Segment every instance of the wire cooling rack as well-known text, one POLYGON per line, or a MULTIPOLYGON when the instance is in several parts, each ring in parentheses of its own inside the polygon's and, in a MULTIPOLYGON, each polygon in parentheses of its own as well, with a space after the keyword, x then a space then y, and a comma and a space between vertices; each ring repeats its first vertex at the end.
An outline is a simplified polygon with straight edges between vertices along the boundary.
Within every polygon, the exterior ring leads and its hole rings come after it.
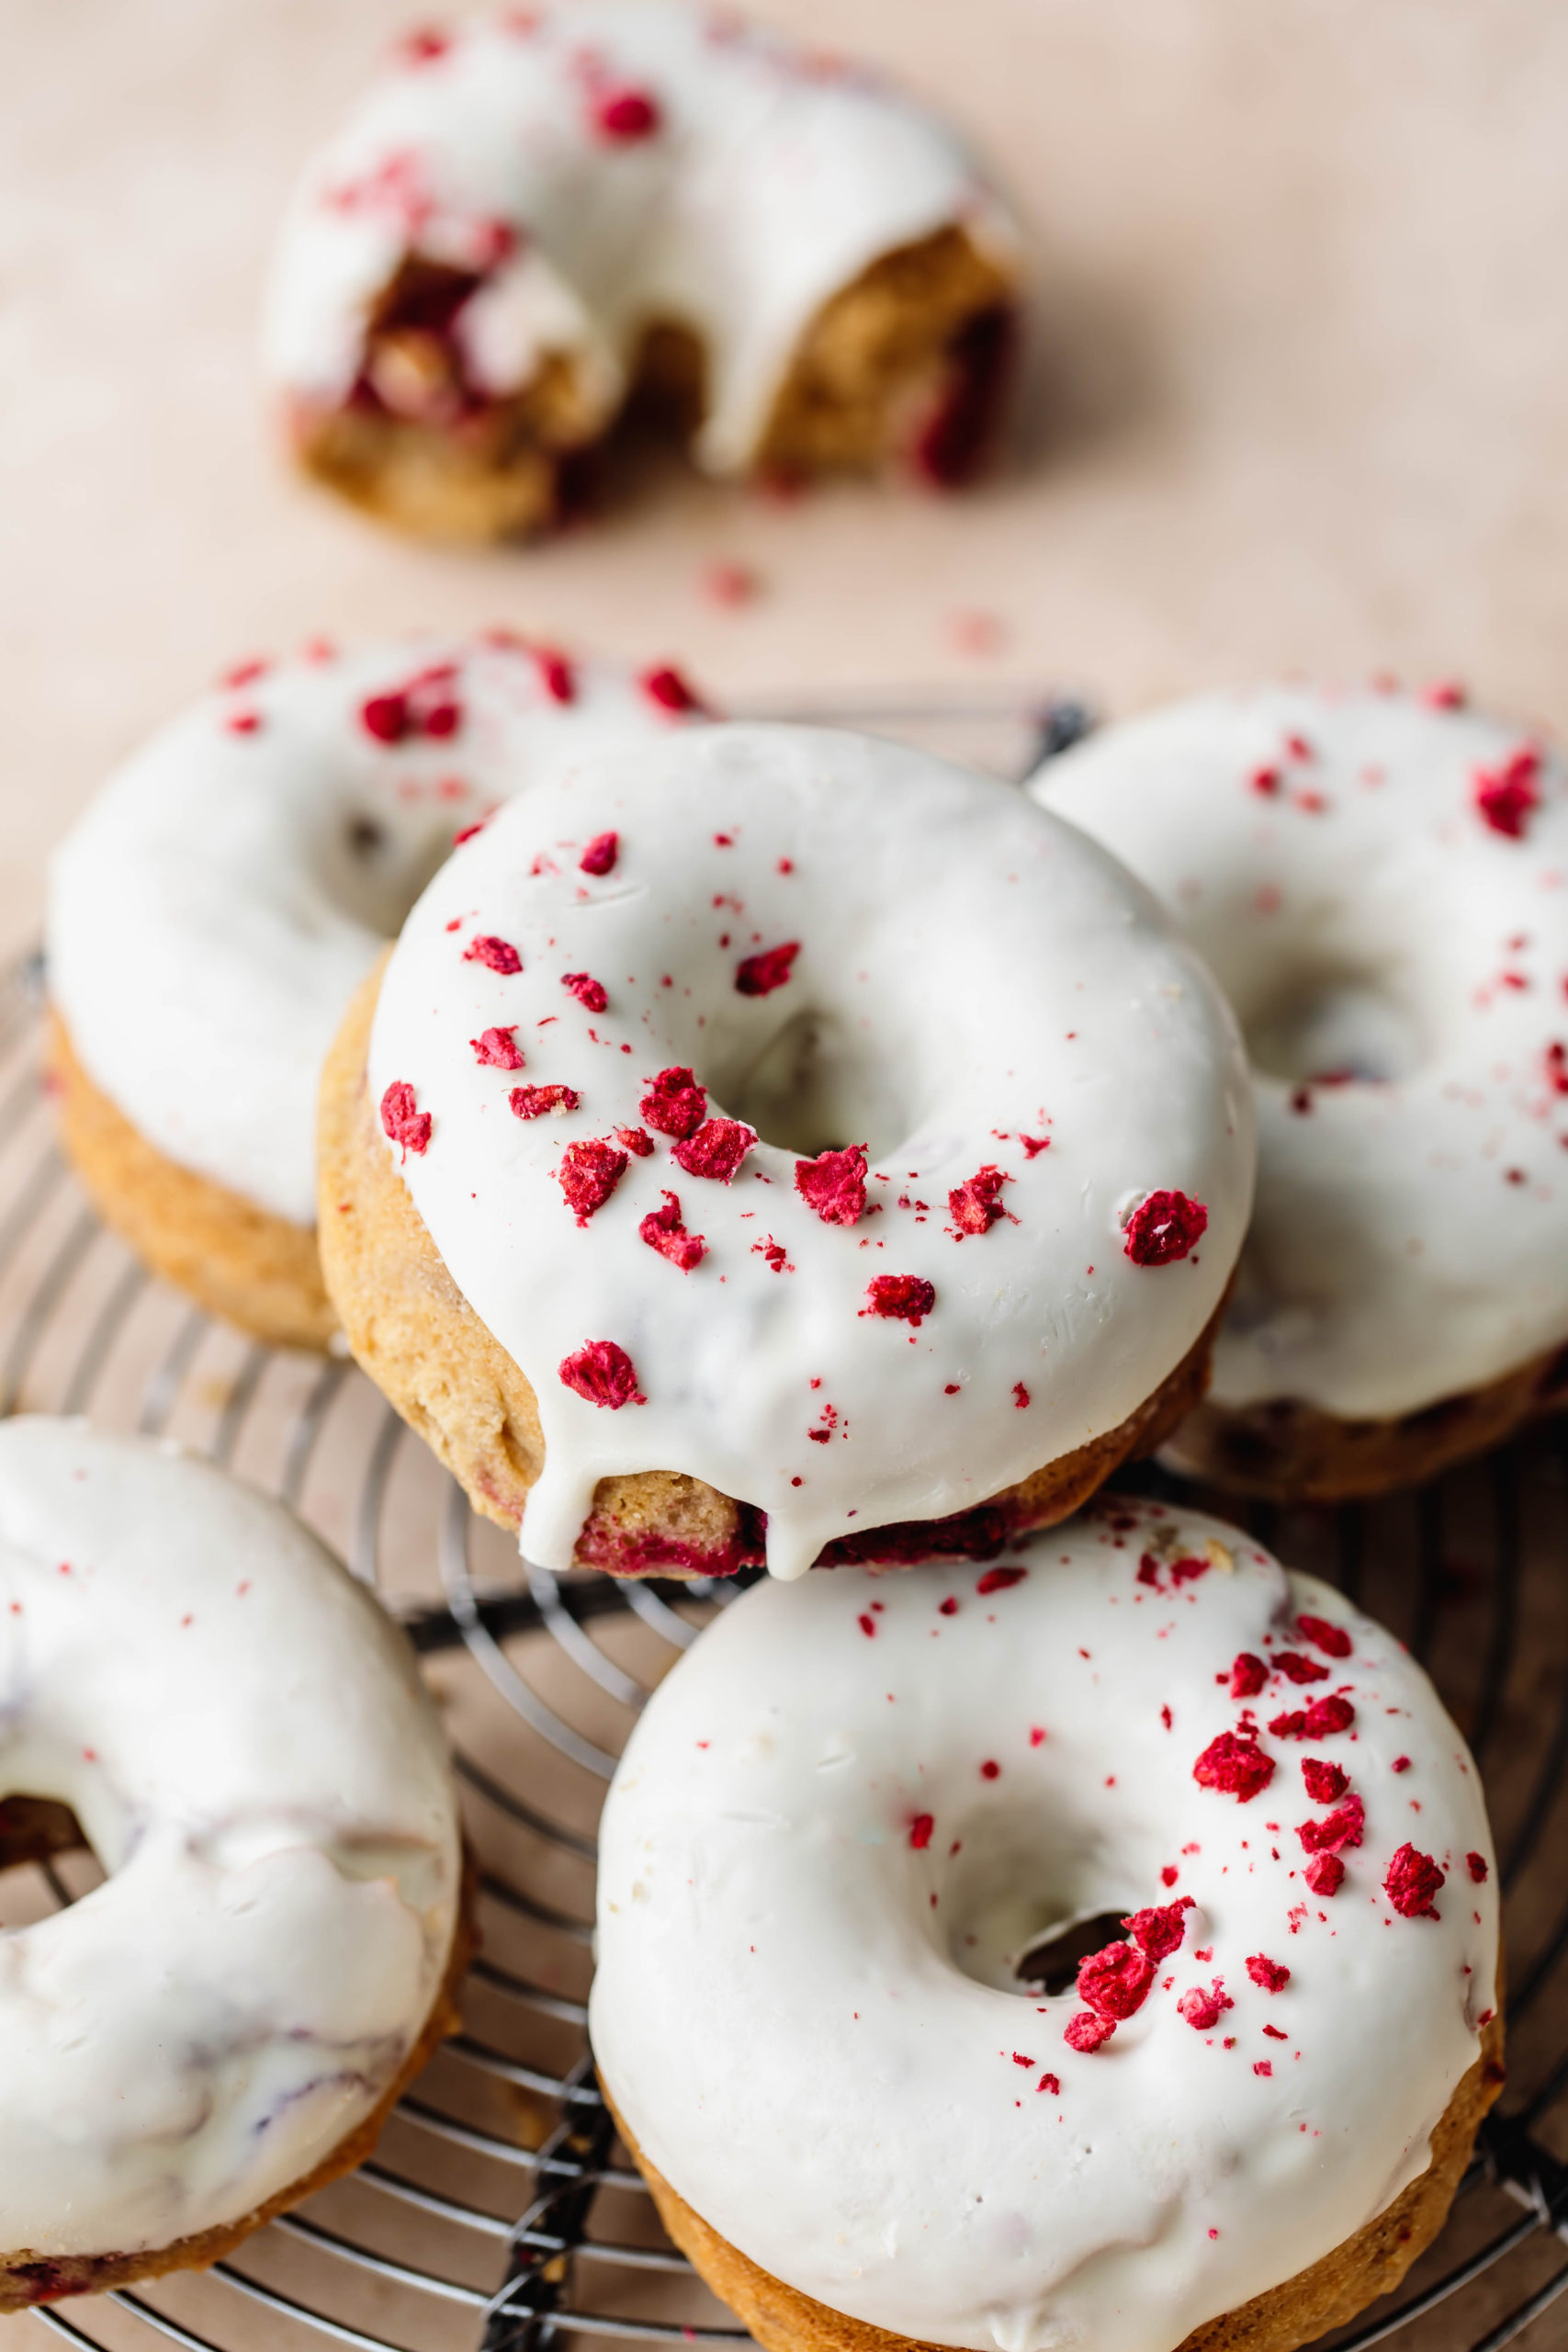
MULTIPOLYGON (((606 1780, 643 1700, 735 1588, 552 1575, 523 1563, 353 1367, 249 1345, 151 1278, 99 1225, 61 1159, 39 1082, 37 967, 0 976, 0 1408, 88 1414, 102 1426, 174 1436, 288 1501, 317 1527, 409 1629, 448 1723, 481 1879, 482 1951, 468 1980, 464 2025, 399 2106, 372 2160, 212 2268, 31 2313, 17 2329, 49 2328, 81 2351, 142 2352, 159 2338, 192 2352, 540 2352, 554 2342, 722 2347, 748 2341, 670 2245, 607 2121, 586 2041, 595 1826, 606 1780)), ((1502 1860, 1508 1951, 1511 2078, 1444 2233, 1393 2301, 1330 2340, 1349 2351, 1396 2339, 1404 2352, 1495 2352, 1528 2334, 1531 2352, 1565 2341, 1557 2300, 1568 2288, 1568 1424, 1558 1422, 1416 1494, 1339 1511, 1248 1510, 1249 1524, 1294 1565, 1323 1574, 1394 1627, 1433 1673, 1484 1768, 1502 1860)), ((902 698, 781 714, 876 728, 1015 775, 1082 729, 1076 707, 1021 694, 945 707, 902 698)), ((69 1854, 0 1875, 0 1925, 14 1926, 82 1895, 97 1876, 89 1855, 69 1854)))

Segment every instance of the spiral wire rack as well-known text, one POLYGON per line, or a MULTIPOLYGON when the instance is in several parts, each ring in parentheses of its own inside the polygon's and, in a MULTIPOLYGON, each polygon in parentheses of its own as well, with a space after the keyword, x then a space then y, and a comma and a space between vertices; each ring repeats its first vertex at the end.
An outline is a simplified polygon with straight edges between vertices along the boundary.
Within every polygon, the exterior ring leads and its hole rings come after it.
MULTIPOLYGON (((86 1414, 102 1426, 175 1438, 288 1501, 308 1518, 408 1629, 448 1724, 479 1877, 483 1947, 468 1979, 463 2024, 398 2107, 372 2159, 212 2267, 28 2314, 80 2352, 140 2352, 158 2338, 191 2352, 540 2352, 558 2340, 723 2347, 747 2342, 664 2237, 640 2180, 617 2147, 586 2043, 595 1818, 617 1754, 649 1691, 739 1587, 551 1574, 521 1560, 354 1367, 250 1345, 159 1283, 100 1226, 60 1157, 40 1079, 38 959, 0 978, 0 1409, 86 1414)), ((1506 1894, 1511 2074, 1444 2233, 1393 2299, 1327 2341, 1351 2352, 1395 2339, 1408 2352, 1496 2352, 1528 2334, 1531 2348, 1565 2341, 1555 2303, 1568 2290, 1568 1423, 1558 1421, 1416 1493, 1338 1510, 1249 1511, 1258 1536, 1390 1623, 1433 1674, 1485 1770, 1506 1894)), ((909 698, 774 713, 890 732, 1016 775, 1083 729, 1077 707, 1021 693, 945 706, 909 698)), ((81 1896, 97 1878, 91 1855, 72 1852, 0 1874, 0 1925, 14 1926, 81 1896)), ((1176 1491, 1147 1466, 1122 1484, 1176 1491)))

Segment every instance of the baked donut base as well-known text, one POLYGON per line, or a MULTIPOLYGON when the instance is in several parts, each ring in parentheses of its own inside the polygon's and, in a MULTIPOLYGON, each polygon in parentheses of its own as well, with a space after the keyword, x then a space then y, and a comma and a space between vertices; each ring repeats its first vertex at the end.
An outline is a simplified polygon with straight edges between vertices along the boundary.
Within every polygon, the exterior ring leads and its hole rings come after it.
MULTIPOLYGON (((209 2267, 278 2214, 297 2205, 368 2159, 394 2107, 445 2041, 461 2030, 459 1990, 479 1940, 477 1928, 478 1868, 472 1855, 465 1846, 462 1892, 451 1951, 439 1992, 416 2043, 375 2109, 310 2173, 236 2222, 175 2241, 165 2247, 86 2256, 43 2256, 27 2249, 0 2257, 0 2316, 81 2294, 99 2294, 167 2273, 209 2267)), ((81 1838, 63 1839, 46 1829, 43 1843, 26 1835, 6 1853, 5 1860, 39 1859, 81 1838)))
MULTIPOLYGON (((1296 2352, 1328 2330, 1351 2320, 1376 2298, 1393 2290, 1441 2227, 1470 2157, 1476 2132, 1504 2084, 1502 2014, 1482 2034, 1482 2055, 1463 2077, 1433 2132, 1431 2165, 1383 2212, 1316 2262, 1278 2286, 1191 2331, 1171 2352, 1296 2352)), ((731 2309, 767 2352, 943 2352, 943 2348, 889 2332, 836 2311, 769 2275, 722 2236, 678 2195, 644 2154, 601 2080, 609 2111, 654 2200, 665 2230, 715 2294, 731 2309)))
MULTIPOLYGON (((297 403, 288 421, 295 455, 305 472, 379 519, 417 536, 477 544, 536 536, 566 520, 583 499, 584 462, 617 435, 589 410, 570 361, 555 355, 519 393, 476 406, 460 390, 448 338, 400 321, 430 277, 457 277, 431 265, 406 261, 372 308, 366 371, 348 402, 325 408, 297 403), (398 413, 368 389, 373 377, 387 382, 404 381, 411 413, 398 413)), ((974 471, 993 433, 1010 356, 1018 289, 1011 276, 984 255, 959 224, 879 257, 826 302, 804 333, 768 422, 751 470, 783 480, 874 469, 905 451, 931 479, 955 482, 974 471)), ((690 438, 703 417, 705 360, 700 340, 682 324, 656 321, 646 330, 628 404, 690 438)))
POLYGON ((266 1344, 326 1351, 338 1333, 338 1323, 322 1282, 314 1230, 297 1226, 167 1158, 139 1131, 85 1073, 59 1010, 51 1010, 46 1047, 48 1080, 56 1099, 64 1148, 100 1216, 145 1262, 207 1309, 266 1344))
MULTIPOLYGON (((323 1070, 319 1126, 321 1256, 327 1286, 355 1359, 452 1472, 479 1512, 515 1532, 523 1524, 528 1490, 543 1468, 544 1442, 533 1386, 460 1294, 399 1174, 368 1099, 365 1063, 385 958, 354 998, 323 1070)), ((973 1508, 942 1520, 901 1523, 830 1543, 818 1564, 907 1562, 933 1556, 991 1557, 1023 1532, 1069 1517, 1124 1460, 1154 1451, 1201 1400, 1224 1301, 1186 1356, 1124 1421, 973 1508)), ((763 1558, 761 1514, 688 1475, 660 1470, 602 1479, 574 1551, 576 1564, 626 1576, 700 1577, 731 1574, 763 1558)))
POLYGON ((1534 1419, 1568 1404, 1568 1346, 1540 1354, 1482 1388, 1458 1394, 1399 1419, 1345 1419, 1297 1400, 1278 1400, 1235 1409, 1211 1400, 1199 1404, 1165 1449, 1165 1461, 1181 1474, 1220 1487, 1280 1501, 1340 1502, 1417 1486, 1462 1461, 1501 1443, 1534 1419))

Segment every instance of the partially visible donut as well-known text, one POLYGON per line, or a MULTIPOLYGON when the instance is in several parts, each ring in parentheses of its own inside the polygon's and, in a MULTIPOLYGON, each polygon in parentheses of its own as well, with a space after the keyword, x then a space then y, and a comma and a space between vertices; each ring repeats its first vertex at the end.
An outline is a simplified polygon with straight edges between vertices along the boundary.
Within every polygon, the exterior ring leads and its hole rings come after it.
POLYGON ((79 1831, 107 1871, 106 1883, 68 1909, 6 1933, 0 1948, 0 2312, 212 2262, 258 2225, 367 2155, 396 2096, 456 2022, 455 1999, 468 1946, 457 1798, 440 1727, 406 1644, 367 1591, 282 1508, 173 1448, 93 1434, 83 1424, 21 1418, 0 1425, 0 1794, 34 1801, 9 1860, 79 1831))
POLYGON ((1216 1520, 1114 1497, 980 1570, 953 1565, 759 1584, 723 1611, 651 1697, 618 1765, 602 1818, 592 2039, 604 2090, 672 2235, 769 2352, 1291 2352, 1393 2289, 1440 2226, 1502 2076, 1497 1873, 1478 1773, 1427 1679, 1392 1634, 1216 1520))
POLYGON ((906 456, 936 481, 970 471, 992 424, 1019 293, 1020 241, 1005 210, 953 133, 863 71, 699 8, 574 0, 557 8, 501 11, 410 40, 309 171, 292 207, 275 268, 265 341, 306 470, 383 518, 413 531, 474 540, 530 533, 560 517, 585 453, 604 439, 633 394, 648 394, 673 413, 705 471, 808 474, 906 456))
POLYGON ((1031 789, 1122 858, 1178 914, 1231 998, 1249 1043, 1259 1123, 1258 1196, 1207 1401, 1172 1443, 1172 1459, 1224 1484, 1258 1493, 1334 1499, 1410 1484, 1493 1443, 1568 1396, 1568 775, 1535 732, 1472 712, 1452 687, 1420 695, 1291 686, 1202 696, 1108 729, 1044 765, 1031 789))
POLYGON ((321 1283, 314 1237, 316 1092, 326 1048, 355 988, 458 834, 541 775, 615 743, 657 741, 696 707, 691 693, 669 668, 634 675, 494 632, 485 638, 370 646, 339 655, 323 643, 283 662, 246 662, 118 769, 55 854, 51 874, 48 938, 53 1070, 67 1148, 103 1216, 166 1277, 242 1328, 272 1343, 325 1348, 338 1329, 321 1283))
POLYGON ((806 728, 716 725, 585 765, 510 805, 434 880, 344 1025, 322 1086, 321 1232, 325 1276, 355 1356, 491 1515, 545 1566, 704 1575, 761 1558, 785 1576, 825 1559, 992 1551, 1020 1527, 1059 1518, 1193 1400, 1249 1207, 1252 1139, 1241 1046, 1210 976, 1122 869, 1010 787, 883 741, 806 728), (614 865, 585 878, 583 844, 613 839, 614 865))

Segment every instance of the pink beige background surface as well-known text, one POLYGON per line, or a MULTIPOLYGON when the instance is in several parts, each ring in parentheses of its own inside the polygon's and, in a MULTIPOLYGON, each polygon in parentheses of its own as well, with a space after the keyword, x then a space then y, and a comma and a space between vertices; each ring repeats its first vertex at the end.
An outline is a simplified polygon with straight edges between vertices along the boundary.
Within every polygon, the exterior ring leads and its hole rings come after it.
POLYGON ((818 41, 878 56, 962 117, 1012 185, 1039 245, 1038 340, 1022 447, 1006 476, 963 502, 847 487, 785 507, 695 482, 673 468, 628 512, 547 548, 483 558, 403 547, 286 478, 261 403, 253 353, 259 284, 283 192, 392 32, 423 17, 408 0, 6 0, 0 96, 0 599, 7 771, 0 800, 0 946, 32 934, 46 851, 112 759, 225 662, 303 637, 498 619, 618 653, 682 657, 716 695, 983 681, 1063 682, 1121 709, 1190 684, 1282 667, 1463 673, 1503 706, 1568 722, 1568 295, 1567 11, 1532 0, 773 0, 773 16, 818 41), (704 568, 721 559, 751 566, 761 594, 734 611, 704 594, 704 568))

